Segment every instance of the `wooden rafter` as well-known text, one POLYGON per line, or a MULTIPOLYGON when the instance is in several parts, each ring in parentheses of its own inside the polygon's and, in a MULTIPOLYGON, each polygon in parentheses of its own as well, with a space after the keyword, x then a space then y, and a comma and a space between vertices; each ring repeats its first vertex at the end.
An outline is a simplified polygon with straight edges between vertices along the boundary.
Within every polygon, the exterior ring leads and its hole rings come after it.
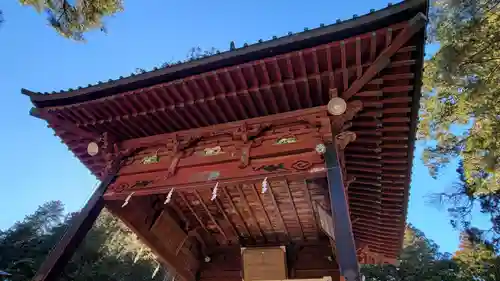
MULTIPOLYGON (((266 222, 270 227, 270 228, 274 230, 274 228, 273 224, 272 224, 268 214, 260 196, 256 188, 255 184, 251 184, 251 189, 256 199, 257 197, 257 203, 258 201, 259 205, 264 213, 264 217, 266 221, 266 222)), ((278 239, 276 232, 274 232, 276 237, 275 237, 277 241, 278 239)))
POLYGON ((62 130, 69 132, 80 137, 89 139, 94 140, 98 140, 101 136, 88 130, 83 129, 79 127, 75 124, 67 121, 55 116, 51 115, 51 114, 38 109, 32 109, 30 113, 33 116, 41 119, 46 121, 49 125, 55 129, 62 130))
POLYGON ((242 225, 249 237, 250 235, 251 237, 251 232, 250 232, 248 227, 241 215, 239 211, 232 200, 232 198, 229 194, 225 186, 221 186, 223 187, 221 188, 230 206, 233 210, 233 212, 237 215, 239 219, 242 223, 241 225, 242 225))
POLYGON ((194 190, 194 192, 196 196, 203 208, 206 212, 220 233, 224 236, 226 242, 227 244, 228 238, 228 237, 225 232, 221 227, 212 214, 197 190, 194 190))
POLYGON ((214 201, 219 211, 220 211, 224 218, 228 223, 233 233, 234 237, 238 238, 239 236, 239 234, 237 230, 230 219, 229 218, 225 211, 223 206, 218 198, 217 197, 214 201))
POLYGON ((193 215, 200 225, 203 228, 205 232, 209 233, 208 229, 207 229, 205 224, 201 218, 198 215, 194 209, 193 209, 184 195, 185 194, 183 194, 179 192, 179 196, 182 200, 183 202, 193 215))
POLYGON ((316 213, 314 205, 312 202, 311 195, 309 190, 307 181, 304 181, 303 187, 304 185, 303 192, 304 192, 307 203, 312 213, 312 214, 314 225, 317 231, 316 232, 317 235, 319 235, 319 225, 316 218, 316 213))
POLYGON ((415 34, 422 28, 426 25, 427 18, 424 14, 419 13, 408 22, 408 26, 401 31, 398 35, 380 54, 377 58, 368 68, 362 76, 353 82, 351 86, 343 93, 342 97, 346 100, 350 99, 354 95, 363 88, 363 86, 371 80, 383 69, 390 63, 390 58, 415 34))
POLYGON ((273 189, 270 182, 269 181, 268 188, 268 192, 267 192, 270 196, 276 212, 277 217, 279 217, 280 221, 285 232, 287 237, 290 239, 291 239, 289 232, 285 223, 279 207, 273 192, 273 189))
POLYGON ((285 179, 284 181, 285 185, 285 189, 287 194, 290 201, 290 203, 298 225, 300 230, 302 240, 305 240, 305 237, 303 229, 299 216, 298 212, 296 208, 294 200, 292 194, 290 190, 290 186, 287 180, 285 179))
MULTIPOLYGON (((189 222, 187 218, 184 214, 179 208, 177 204, 175 204, 173 198, 170 203, 169 206, 175 213, 185 224, 184 230, 187 231, 189 230, 191 226, 190 227, 189 222)), ((165 201, 167 197, 166 195, 163 200, 165 201)), ((173 194, 172 196, 174 196, 173 194)))
POLYGON ((254 221, 255 225, 259 232, 262 238, 267 241, 267 238, 261 228, 258 220, 255 214, 251 208, 248 202, 244 193, 239 185, 235 185, 235 189, 236 189, 239 195, 240 202, 242 202, 243 203, 245 208, 249 210, 248 211, 252 220, 254 221))
POLYGON ((361 64, 362 66, 361 55, 362 57, 361 50, 361 43, 362 45, 361 39, 362 38, 358 37, 356 39, 356 61, 356 67, 357 65, 356 71, 356 75, 358 79, 362 76, 362 69, 363 71, 361 64))

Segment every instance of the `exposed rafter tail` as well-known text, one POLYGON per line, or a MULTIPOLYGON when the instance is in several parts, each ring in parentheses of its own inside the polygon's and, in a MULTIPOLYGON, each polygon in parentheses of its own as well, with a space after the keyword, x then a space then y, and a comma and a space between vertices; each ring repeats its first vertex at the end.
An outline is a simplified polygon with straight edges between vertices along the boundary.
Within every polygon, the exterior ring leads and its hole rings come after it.
POLYGON ((51 128, 60 128, 81 137, 93 140, 97 140, 101 138, 101 135, 96 133, 85 130, 79 127, 75 124, 59 118, 41 110, 37 108, 32 108, 30 111, 30 115, 38 118, 43 120, 47 122, 51 128))

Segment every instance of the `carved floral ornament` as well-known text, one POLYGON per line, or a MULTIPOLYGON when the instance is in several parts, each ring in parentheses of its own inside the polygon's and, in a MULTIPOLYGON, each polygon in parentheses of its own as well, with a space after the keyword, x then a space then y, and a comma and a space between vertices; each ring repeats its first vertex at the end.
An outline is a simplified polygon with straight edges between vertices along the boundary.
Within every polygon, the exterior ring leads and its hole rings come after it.
POLYGON ((293 136, 291 136, 290 137, 278 138, 280 139, 276 140, 276 143, 274 143, 278 145, 287 144, 295 143, 297 142, 297 138, 293 136))
POLYGON ((219 146, 214 146, 216 147, 205 148, 203 151, 203 155, 206 156, 213 156, 221 154, 223 152, 221 147, 219 146))

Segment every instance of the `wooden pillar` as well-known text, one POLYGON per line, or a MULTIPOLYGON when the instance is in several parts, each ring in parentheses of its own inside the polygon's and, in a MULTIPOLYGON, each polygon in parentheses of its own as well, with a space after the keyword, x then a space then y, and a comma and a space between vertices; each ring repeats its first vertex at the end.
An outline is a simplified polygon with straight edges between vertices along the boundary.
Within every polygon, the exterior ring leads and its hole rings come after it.
POLYGON ((360 267, 357 259, 356 248, 353 235, 347 198, 342 175, 342 168, 340 164, 336 143, 327 146, 326 151, 324 155, 326 164, 328 170, 327 175, 331 206, 332 216, 334 224, 333 231, 335 236, 336 250, 336 257, 340 270, 342 276, 348 281, 361 281, 360 267))
POLYGON ((104 206, 104 201, 102 197, 108 186, 114 181, 115 177, 114 175, 108 175, 100 184, 84 207, 74 219, 66 232, 62 238, 53 249, 39 269, 32 281, 51 281, 56 280, 80 244, 83 240, 95 221, 104 206))

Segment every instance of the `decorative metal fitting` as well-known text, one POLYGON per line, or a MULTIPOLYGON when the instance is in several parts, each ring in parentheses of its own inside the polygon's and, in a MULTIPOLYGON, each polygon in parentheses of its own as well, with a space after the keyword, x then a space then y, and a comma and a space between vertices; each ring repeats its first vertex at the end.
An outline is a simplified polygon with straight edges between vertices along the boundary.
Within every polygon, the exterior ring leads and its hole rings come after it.
POLYGON ((341 115, 345 113, 347 108, 347 104, 346 104, 345 100, 339 97, 334 97, 328 102, 327 109, 329 113, 336 116, 341 115))
POLYGON ((326 146, 323 144, 317 144, 315 148, 316 152, 321 155, 325 154, 326 152, 326 146))
POLYGON ((87 152, 90 156, 94 156, 98 154, 99 152, 99 145, 95 142, 90 142, 87 147, 87 152))

